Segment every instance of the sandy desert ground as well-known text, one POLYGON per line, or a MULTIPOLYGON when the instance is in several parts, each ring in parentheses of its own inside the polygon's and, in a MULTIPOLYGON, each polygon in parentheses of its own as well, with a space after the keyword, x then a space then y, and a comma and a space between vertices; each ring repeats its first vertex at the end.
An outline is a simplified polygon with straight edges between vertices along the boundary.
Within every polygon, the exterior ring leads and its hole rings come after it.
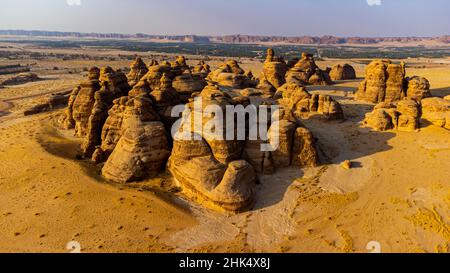
MULTIPOLYGON (((98 170, 90 164, 76 159, 77 148, 81 140, 73 137, 73 132, 58 131, 55 122, 62 110, 26 117, 22 116, 24 109, 37 102, 45 94, 72 89, 83 78, 83 68, 93 65, 120 68, 128 66, 129 61, 42 61, 29 59, 28 63, 35 63, 33 70, 44 80, 0 89, 0 252, 68 252, 66 246, 69 241, 79 241, 83 252, 347 252, 367 253, 367 243, 374 241, 381 243, 381 252, 450 252, 450 131, 424 123, 420 132, 372 132, 359 123, 374 106, 352 100, 360 80, 340 82, 330 87, 309 87, 309 91, 330 94, 342 104, 347 117, 346 122, 331 122, 324 124, 313 119, 304 123, 319 141, 323 166, 310 169, 287 169, 270 176, 260 176, 255 206, 251 211, 235 215, 226 215, 206 209, 186 199, 175 186, 169 174, 163 174, 159 178, 128 186, 113 186, 101 178, 98 170), (345 160, 351 160, 357 166, 348 171, 339 166, 345 160)), ((450 59, 408 59, 408 74, 427 77, 431 84, 433 96, 450 95, 450 59)), ((362 60, 325 60, 317 63, 321 67, 347 62, 356 68, 358 76, 362 78, 365 65, 362 60)), ((243 68, 252 69, 257 76, 262 67, 260 63, 244 60, 243 68)), ((118 52, 96 52, 91 54, 121 54, 118 52)), ((11 59, 0 64, 18 63, 11 59)))

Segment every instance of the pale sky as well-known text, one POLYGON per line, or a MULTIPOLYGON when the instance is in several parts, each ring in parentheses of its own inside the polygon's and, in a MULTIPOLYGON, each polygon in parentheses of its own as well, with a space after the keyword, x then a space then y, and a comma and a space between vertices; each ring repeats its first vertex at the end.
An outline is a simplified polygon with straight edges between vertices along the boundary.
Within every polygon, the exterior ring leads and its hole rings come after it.
POLYGON ((16 29, 114 33, 137 33, 173 35, 180 34, 214 35, 237 34, 291 36, 311 35, 360 36, 437 36, 450 34, 450 1, 446 0, 0 0, 0 29, 16 29))

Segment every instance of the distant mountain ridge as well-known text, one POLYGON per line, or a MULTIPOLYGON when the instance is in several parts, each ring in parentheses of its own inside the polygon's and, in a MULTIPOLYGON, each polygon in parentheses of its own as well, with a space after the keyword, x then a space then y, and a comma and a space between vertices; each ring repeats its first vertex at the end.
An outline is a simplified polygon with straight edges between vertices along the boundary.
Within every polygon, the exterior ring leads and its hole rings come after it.
POLYGON ((450 44, 450 35, 435 37, 338 37, 329 35, 323 36, 300 36, 296 37, 280 36, 239 35, 211 36, 185 35, 151 35, 139 33, 137 34, 98 33, 65 32, 53 31, 31 30, 0 30, 0 35, 7 36, 49 37, 72 38, 87 38, 110 39, 149 39, 165 41, 186 42, 199 42, 234 43, 279 43, 312 45, 313 44, 334 45, 355 44, 366 45, 393 42, 403 43, 433 41, 444 44, 450 44))

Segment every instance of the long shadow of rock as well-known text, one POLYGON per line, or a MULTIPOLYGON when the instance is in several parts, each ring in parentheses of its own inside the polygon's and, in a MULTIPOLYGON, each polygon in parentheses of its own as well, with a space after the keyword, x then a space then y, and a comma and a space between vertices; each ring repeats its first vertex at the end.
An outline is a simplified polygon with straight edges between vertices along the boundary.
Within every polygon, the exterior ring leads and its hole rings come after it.
MULTIPOLYGON (((393 132, 377 132, 361 127, 360 123, 364 118, 365 114, 373 110, 373 105, 366 104, 358 102, 343 105, 347 116, 347 120, 343 122, 335 121, 326 121, 317 117, 306 120, 303 120, 304 125, 312 132, 317 141, 320 158, 322 165, 338 165, 347 160, 352 161, 352 168, 356 170, 361 170, 371 167, 371 161, 370 156, 383 152, 388 151, 393 148, 387 143, 397 135, 393 132)), ((279 169, 273 176, 260 176, 261 185, 258 186, 256 196, 257 201, 254 209, 260 209, 272 206, 278 204, 285 198, 289 188, 296 179, 304 177, 305 171, 298 168, 290 168, 286 169, 279 169)))
POLYGON ((255 197, 256 201, 253 210, 257 210, 272 206, 282 201, 284 198, 288 189, 296 179, 303 177, 304 173, 302 169, 294 167, 285 168, 279 169, 272 175, 260 175, 259 177, 260 183, 257 187, 255 197))
MULTIPOLYGON (((153 181, 144 181, 127 184, 118 184, 107 181, 101 174, 101 166, 96 165, 88 160, 77 159, 80 151, 80 140, 68 138, 60 134, 56 128, 51 126, 49 126, 44 129, 44 137, 39 138, 37 139, 42 148, 48 153, 58 157, 73 161, 76 161, 86 175, 92 178, 99 183, 108 185, 119 189, 128 188, 143 192, 151 193, 167 203, 172 205, 187 212, 191 211, 184 200, 179 198, 176 194, 175 188, 170 185, 168 186, 164 186, 153 181)), ((161 173, 160 177, 164 181, 168 180, 169 173, 161 173)))
POLYGON ((447 87, 443 88, 431 89, 431 94, 434 96, 440 97, 444 97, 450 95, 450 87, 447 87))

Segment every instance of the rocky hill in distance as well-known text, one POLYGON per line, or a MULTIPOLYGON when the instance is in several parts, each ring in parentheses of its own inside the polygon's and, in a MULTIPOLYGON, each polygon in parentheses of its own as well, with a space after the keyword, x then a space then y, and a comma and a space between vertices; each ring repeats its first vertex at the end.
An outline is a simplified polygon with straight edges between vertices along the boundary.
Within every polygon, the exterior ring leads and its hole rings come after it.
POLYGON ((294 44, 315 45, 319 44, 326 45, 379 45, 385 43, 397 43, 401 44, 420 43, 432 43, 438 45, 446 45, 450 44, 450 35, 438 37, 339 37, 328 35, 320 37, 318 36, 270 36, 248 35, 203 36, 193 35, 151 35, 139 33, 137 34, 97 33, 64 32, 52 31, 29 30, 0 30, 0 36, 16 36, 60 38, 84 38, 107 39, 146 39, 158 41, 188 42, 209 43, 227 43, 244 44, 248 43, 257 44, 263 44, 267 43, 276 44, 294 44))

